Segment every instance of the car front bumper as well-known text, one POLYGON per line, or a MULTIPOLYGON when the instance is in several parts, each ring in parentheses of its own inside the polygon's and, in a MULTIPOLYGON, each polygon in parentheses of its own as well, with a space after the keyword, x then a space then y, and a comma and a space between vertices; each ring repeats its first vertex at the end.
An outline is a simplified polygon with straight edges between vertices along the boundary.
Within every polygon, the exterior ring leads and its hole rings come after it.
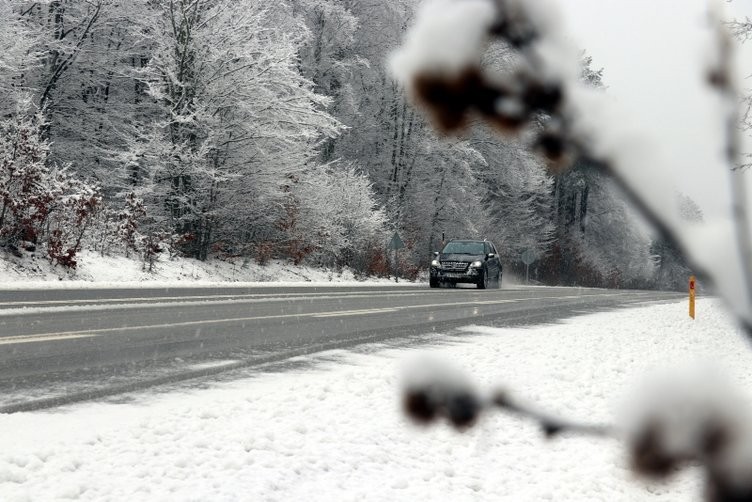
POLYGON ((470 267, 465 271, 452 271, 446 270, 436 267, 430 267, 430 276, 432 279, 436 279, 443 282, 468 283, 474 283, 478 281, 481 276, 482 269, 470 267))

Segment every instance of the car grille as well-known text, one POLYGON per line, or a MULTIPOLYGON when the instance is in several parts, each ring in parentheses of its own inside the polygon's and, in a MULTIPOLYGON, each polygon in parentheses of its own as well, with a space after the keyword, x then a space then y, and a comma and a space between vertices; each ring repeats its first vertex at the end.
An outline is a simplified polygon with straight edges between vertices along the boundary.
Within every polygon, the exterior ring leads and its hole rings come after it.
POLYGON ((469 264, 465 262, 449 261, 441 261, 442 268, 446 270, 457 271, 465 271, 469 264))

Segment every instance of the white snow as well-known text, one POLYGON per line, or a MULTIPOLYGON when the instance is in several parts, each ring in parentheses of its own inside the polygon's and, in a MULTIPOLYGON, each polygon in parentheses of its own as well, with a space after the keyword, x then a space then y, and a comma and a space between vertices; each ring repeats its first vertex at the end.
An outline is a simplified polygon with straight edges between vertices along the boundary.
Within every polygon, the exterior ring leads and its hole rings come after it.
MULTIPOLYGON (((215 286, 242 286, 246 287, 279 285, 290 286, 314 286, 329 283, 345 286, 385 284, 395 284, 394 279, 378 278, 358 279, 349 268, 340 271, 296 265, 281 261, 272 261, 265 265, 260 265, 253 260, 239 258, 231 260, 214 259, 204 262, 198 260, 182 258, 169 259, 163 258, 156 263, 152 272, 143 269, 143 264, 139 259, 122 256, 103 256, 96 252, 82 251, 77 255, 78 265, 76 270, 70 271, 58 266, 53 266, 45 259, 27 257, 22 260, 9 256, 0 257, 0 289, 47 289, 56 287, 73 288, 133 288, 215 286)), ((401 278, 399 284, 412 284, 401 278)))
POLYGON ((488 31, 495 20, 495 9, 492 0, 466 0, 459 2, 448 0, 436 0, 425 3, 421 8, 416 23, 409 32, 403 46, 391 57, 391 69, 396 79, 406 85, 417 75, 426 73, 431 74, 439 73, 448 77, 454 77, 471 67, 479 64, 481 52, 488 40, 488 31))
POLYGON ((749 391, 752 387, 752 353, 716 300, 699 300, 697 321, 688 320, 685 303, 649 306, 585 316, 545 327, 504 329, 475 326, 462 329, 462 336, 437 336, 429 347, 401 348, 372 346, 360 353, 336 351, 296 360, 304 365, 284 372, 261 373, 230 383, 219 383, 201 391, 179 388, 168 393, 143 393, 131 404, 83 404, 50 411, 0 416, 0 499, 5 501, 38 500, 375 500, 606 500, 613 501, 698 499, 701 488, 698 472, 686 471, 666 485, 648 485, 635 481, 628 469, 622 446, 615 441, 565 437, 547 443, 533 425, 508 416, 492 415, 462 435, 443 425, 422 429, 409 424, 398 411, 402 367, 419 353, 450 359, 473 375, 481 386, 504 383, 516 393, 566 415, 597 421, 612 421, 626 390, 652 368, 661 368, 696 357, 714 361, 734 383, 749 391))
POLYGON ((652 448, 668 458, 677 459, 702 459, 713 467, 714 472, 722 472, 738 486, 744 486, 749 483, 749 475, 752 464, 752 423, 749 402, 718 370, 696 362, 647 379, 625 402, 622 423, 626 430, 626 439, 629 444, 636 445, 643 441, 646 433, 654 434, 652 448), (733 439, 710 456, 706 453, 710 430, 733 439))

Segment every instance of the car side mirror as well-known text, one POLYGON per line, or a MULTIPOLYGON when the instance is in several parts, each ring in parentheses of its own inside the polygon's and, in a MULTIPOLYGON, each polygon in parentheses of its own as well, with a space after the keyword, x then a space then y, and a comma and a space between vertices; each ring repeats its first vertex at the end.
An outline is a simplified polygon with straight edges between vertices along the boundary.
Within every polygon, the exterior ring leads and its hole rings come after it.
POLYGON ((491 259, 496 257, 497 256, 493 253, 488 253, 487 255, 487 259, 491 259))
POLYGON ((433 256, 436 258, 438 258, 440 253, 438 251, 434 251, 436 252, 433 252, 433 256))

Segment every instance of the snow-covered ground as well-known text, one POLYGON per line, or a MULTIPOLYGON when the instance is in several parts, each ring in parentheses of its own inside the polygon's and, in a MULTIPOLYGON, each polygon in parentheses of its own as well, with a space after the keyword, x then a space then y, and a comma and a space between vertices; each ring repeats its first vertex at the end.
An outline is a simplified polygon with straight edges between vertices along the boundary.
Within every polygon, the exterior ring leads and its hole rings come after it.
POLYGON ((215 259, 206 262, 190 259, 162 259, 155 264, 151 272, 144 270, 143 264, 139 259, 122 256, 102 256, 96 252, 83 251, 78 254, 78 267, 74 270, 67 270, 62 267, 51 265, 48 260, 28 257, 21 260, 8 255, 0 258, 0 289, 21 288, 25 289, 54 287, 57 283, 66 288, 156 287, 227 285, 231 282, 233 286, 269 285, 280 283, 291 285, 334 283, 341 285, 366 285, 394 283, 394 279, 378 278, 359 279, 348 269, 339 271, 295 265, 286 262, 274 261, 262 266, 253 260, 240 258, 230 261, 215 259))
POLYGON ((685 303, 655 305, 584 316, 550 326, 502 329, 476 326, 430 339, 430 344, 410 347, 370 346, 357 352, 335 351, 304 359, 285 371, 254 372, 241 379, 192 389, 185 386, 166 392, 143 393, 128 401, 77 405, 51 411, 0 416, 0 500, 172 500, 323 501, 444 500, 573 501, 698 500, 701 489, 698 472, 686 471, 666 485, 649 485, 635 481, 627 466, 622 445, 612 440, 563 437, 547 443, 533 424, 494 414, 463 434, 441 425, 425 429, 409 424, 397 409, 402 367, 419 352, 447 357, 470 371, 484 385, 504 383, 520 394, 566 415, 597 421, 614 421, 624 395, 650 370, 700 358, 713 362, 745 390, 752 391, 752 351, 715 300, 700 300, 696 322, 687 318, 685 303))

